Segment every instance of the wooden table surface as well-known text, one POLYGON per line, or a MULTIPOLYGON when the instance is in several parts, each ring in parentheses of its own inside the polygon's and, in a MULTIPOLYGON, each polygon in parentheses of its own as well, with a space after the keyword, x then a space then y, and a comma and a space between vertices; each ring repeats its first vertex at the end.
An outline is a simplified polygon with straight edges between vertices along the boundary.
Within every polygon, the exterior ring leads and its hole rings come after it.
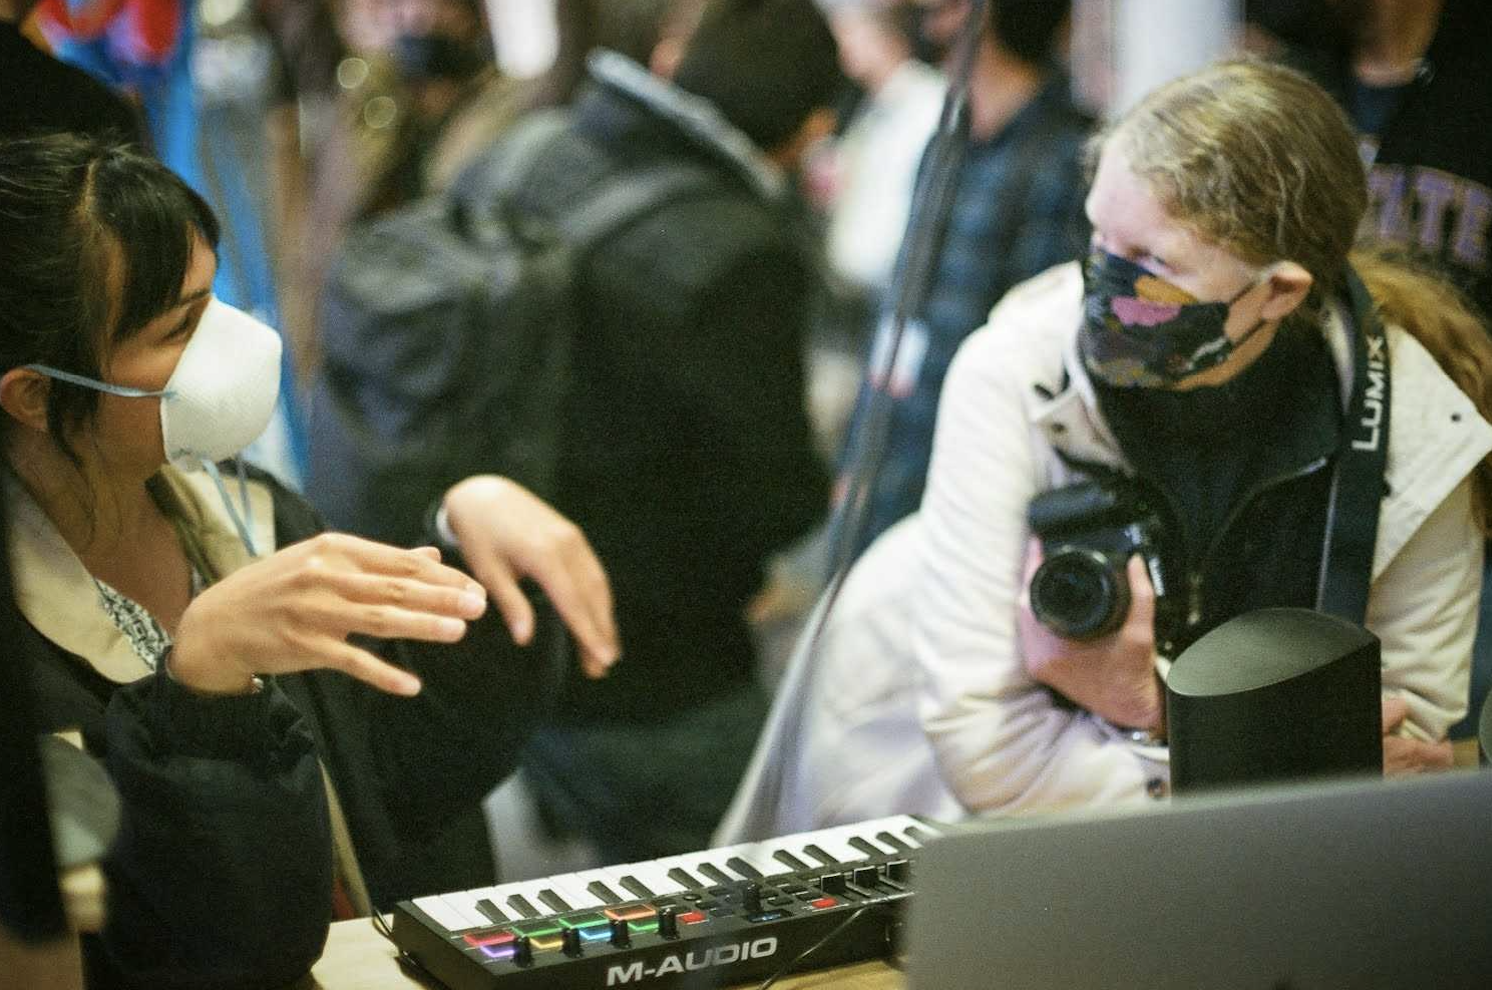
MULTIPOLYGON (((333 923, 325 951, 308 978, 297 983, 292 990, 438 990, 440 984, 422 980, 408 973, 396 963, 394 946, 377 932, 367 918, 333 923)), ((828 970, 812 971, 783 979, 774 985, 774 990, 899 990, 904 986, 902 974, 886 962, 872 961, 828 970)))

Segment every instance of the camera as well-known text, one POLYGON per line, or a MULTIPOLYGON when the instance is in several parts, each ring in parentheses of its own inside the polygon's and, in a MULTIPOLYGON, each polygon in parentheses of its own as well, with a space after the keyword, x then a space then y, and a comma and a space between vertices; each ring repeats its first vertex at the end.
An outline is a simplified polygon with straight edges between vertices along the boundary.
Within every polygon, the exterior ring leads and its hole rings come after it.
MULTIPOLYGON (((1157 627, 1161 627, 1167 595, 1164 555, 1165 534, 1159 515, 1133 483, 1121 479, 1085 482, 1040 493, 1028 505, 1028 524, 1042 542, 1044 561, 1030 580, 1029 595, 1032 610, 1037 619, 1065 639, 1092 641, 1120 628, 1129 612, 1130 596, 1126 567, 1129 556, 1138 553, 1144 559, 1156 596, 1157 627)), ((1157 642, 1163 638, 1157 628, 1157 642)))

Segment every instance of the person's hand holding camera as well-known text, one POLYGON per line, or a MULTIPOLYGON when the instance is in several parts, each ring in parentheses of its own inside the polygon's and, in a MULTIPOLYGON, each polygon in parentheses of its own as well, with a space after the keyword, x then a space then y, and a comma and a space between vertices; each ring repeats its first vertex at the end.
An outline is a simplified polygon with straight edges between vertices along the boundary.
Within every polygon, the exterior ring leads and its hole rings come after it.
POLYGON ((1383 762, 1385 776, 1395 776, 1451 769, 1454 764, 1454 751, 1450 741, 1427 742, 1401 735, 1399 729, 1408 716, 1408 703, 1402 698, 1384 694, 1382 701, 1383 762))
POLYGON ((1160 733, 1164 723, 1164 698, 1155 667, 1155 593, 1141 555, 1130 556, 1127 566, 1130 606, 1123 623, 1112 633, 1084 642, 1062 638, 1041 622, 1033 613, 1029 598, 1030 581, 1043 560, 1040 540, 1033 539, 1029 545, 1018 619, 1018 630, 1025 669, 1033 679, 1061 693, 1073 702, 1116 725, 1160 733))

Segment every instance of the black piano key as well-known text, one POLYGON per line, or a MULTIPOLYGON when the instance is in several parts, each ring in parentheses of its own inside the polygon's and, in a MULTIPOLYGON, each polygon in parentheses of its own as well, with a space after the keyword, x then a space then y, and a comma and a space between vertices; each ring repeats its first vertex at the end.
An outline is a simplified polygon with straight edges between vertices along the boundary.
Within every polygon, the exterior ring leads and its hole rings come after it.
POLYGON ((764 876, 761 872, 739 857, 732 857, 726 861, 726 866, 732 870, 736 871, 739 875, 747 879, 760 879, 764 876))
POLYGON ((907 836, 919 845, 925 845, 931 841, 934 836, 925 830, 916 826, 910 826, 903 831, 907 836))
POLYGON ((772 853, 774 858, 788 866, 794 870, 805 870, 810 868, 808 864, 803 861, 786 850, 777 850, 772 853))
POLYGON ((496 925, 506 923, 509 919, 499 908, 497 904, 489 898, 479 898, 476 903, 478 910, 496 925))
POLYGON ((701 862, 697 868, 698 872, 718 884, 731 884, 736 882, 739 878, 731 876, 721 869, 708 862, 701 862))
POLYGON ((872 856, 884 856, 889 854, 895 850, 879 847, 867 839, 858 836, 852 837, 847 840, 849 844, 858 850, 872 856))
POLYGON ((817 860, 823 865, 836 865, 839 861, 820 847, 814 844, 810 844, 804 848, 805 854, 817 860))
POLYGON ((593 880, 587 886, 587 890, 605 903, 614 905, 621 903, 626 900, 600 880, 593 880))
POLYGON ((538 893, 539 900, 556 913, 567 913, 574 910, 571 905, 566 902, 553 889, 543 889, 538 893))
POLYGON ((878 841, 891 846, 898 852, 907 852, 914 851, 914 847, 902 839, 888 831, 878 832, 875 837, 878 841))
POLYGON ((624 888, 638 897, 643 898, 650 898, 655 896, 654 892, 634 876, 627 875, 620 878, 620 885, 624 888))
POLYGON ((668 870, 667 875, 673 881, 687 888, 701 888, 708 885, 681 868, 675 867, 668 870))
POLYGON ((542 913, 520 894, 513 894, 507 900, 508 906, 525 918, 535 918, 540 917, 542 913))

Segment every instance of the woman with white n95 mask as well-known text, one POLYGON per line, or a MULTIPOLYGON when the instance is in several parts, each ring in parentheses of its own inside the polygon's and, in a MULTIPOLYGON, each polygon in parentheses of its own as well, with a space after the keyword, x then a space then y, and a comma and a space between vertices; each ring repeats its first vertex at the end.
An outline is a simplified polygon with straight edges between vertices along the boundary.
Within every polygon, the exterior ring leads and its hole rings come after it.
POLYGON ((587 674, 598 677, 618 656, 607 580, 581 534, 521 487, 493 475, 468 479, 446 494, 443 520, 472 576, 442 563, 437 548, 401 549, 322 530, 312 508, 257 470, 224 487, 214 462, 237 455, 267 424, 279 389, 280 341, 275 331, 212 296, 218 223, 204 202, 164 166, 130 149, 59 135, 0 145, 0 487, 9 509, 15 596, 0 607, 18 613, 25 636, 9 650, 30 660, 47 730, 80 729, 87 749, 104 760, 123 803, 122 833, 105 864, 110 911, 102 931, 84 940, 97 985, 271 987, 296 979, 319 955, 328 922, 409 896, 493 882, 489 854, 453 839, 451 825, 512 769, 520 745, 564 674, 563 636, 518 588, 518 578, 533 578, 572 633, 587 674))

